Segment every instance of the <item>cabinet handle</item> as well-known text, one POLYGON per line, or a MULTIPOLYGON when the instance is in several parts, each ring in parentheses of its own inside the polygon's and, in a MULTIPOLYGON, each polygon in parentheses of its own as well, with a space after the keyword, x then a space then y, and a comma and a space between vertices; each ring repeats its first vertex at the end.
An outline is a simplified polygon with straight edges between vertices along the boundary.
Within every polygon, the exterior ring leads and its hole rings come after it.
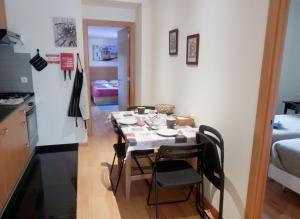
POLYGON ((8 129, 6 128, 5 128, 0 131, 0 135, 3 136, 7 133, 8 133, 8 129))

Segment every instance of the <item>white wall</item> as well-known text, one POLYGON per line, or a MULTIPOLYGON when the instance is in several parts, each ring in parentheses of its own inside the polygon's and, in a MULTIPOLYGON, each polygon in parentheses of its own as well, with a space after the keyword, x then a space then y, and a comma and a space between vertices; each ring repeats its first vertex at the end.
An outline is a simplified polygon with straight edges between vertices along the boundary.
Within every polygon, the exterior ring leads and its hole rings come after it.
MULTIPOLYGON (((153 75, 151 93, 153 103, 171 103, 176 105, 177 114, 194 116, 198 125, 205 124, 215 127, 222 133, 225 143, 225 162, 226 186, 224 205, 224 218, 243 219, 245 209, 254 129, 263 51, 268 7, 269 0, 254 0, 250 1, 242 0, 213 1, 201 0, 190 0, 186 1, 178 0, 153 0, 153 19, 152 30, 153 44, 149 45, 152 49, 153 68, 150 73, 153 75), (200 32, 199 66, 189 66, 185 65, 186 47, 186 36, 200 32), (179 28, 179 55, 174 57, 168 56, 168 32, 175 28, 179 28)), ((213 195, 213 203, 217 208, 218 195, 213 195)))
POLYGON ((152 72, 152 41, 153 41, 152 36, 153 32, 152 31, 152 4, 151 0, 142 0, 142 4, 137 8, 137 20, 136 25, 137 33, 137 37, 136 68, 137 81, 136 85, 137 95, 136 99, 137 105, 149 105, 152 101, 152 72))
MULTIPOLYGON (((16 52, 29 52, 33 57, 39 47, 42 57, 47 53, 59 54, 61 52, 71 52, 75 54, 79 52, 83 62, 82 27, 81 0, 66 0, 62 1, 58 0, 47 1, 31 0, 22 1, 16 0, 6 0, 7 27, 11 30, 21 34, 25 46, 16 48, 16 52), (72 17, 76 18, 78 47, 76 48, 56 48, 54 44, 54 38, 52 22, 52 17, 72 17)), ((83 122, 79 119, 79 127, 75 127, 75 119, 67 117, 67 113, 73 82, 69 80, 63 82, 63 74, 57 65, 47 65, 49 66, 40 73, 33 69, 33 81, 37 104, 37 111, 39 134, 39 140, 38 145, 46 145, 70 143, 82 142, 86 141, 86 133, 83 122)))
POLYGON ((88 19, 108 20, 116 21, 120 21, 135 22, 136 15, 135 13, 135 9, 126 8, 106 7, 87 5, 82 5, 82 12, 83 18, 88 19))
POLYGON ((300 14, 300 0, 292 0, 291 2, 289 16, 287 31, 282 65, 280 82, 278 99, 277 100, 277 109, 276 114, 283 114, 284 105, 281 101, 288 100, 295 100, 300 101, 300 65, 299 61, 300 53, 300 45, 299 41, 300 37, 300 30, 299 26, 300 14))

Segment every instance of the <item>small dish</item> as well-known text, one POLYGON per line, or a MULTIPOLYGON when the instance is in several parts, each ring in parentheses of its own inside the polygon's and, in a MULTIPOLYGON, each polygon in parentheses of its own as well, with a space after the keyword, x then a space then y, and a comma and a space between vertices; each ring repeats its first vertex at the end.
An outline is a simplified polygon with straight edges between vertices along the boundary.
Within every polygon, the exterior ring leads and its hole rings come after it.
POLYGON ((150 126, 152 130, 159 130, 160 126, 158 125, 154 125, 150 126))
POLYGON ((162 136, 169 137, 176 136, 178 133, 178 131, 174 129, 159 129, 161 130, 157 130, 156 133, 162 136))
POLYGON ((133 117, 131 118, 123 118, 119 120, 119 123, 125 125, 132 125, 137 123, 137 120, 133 117))

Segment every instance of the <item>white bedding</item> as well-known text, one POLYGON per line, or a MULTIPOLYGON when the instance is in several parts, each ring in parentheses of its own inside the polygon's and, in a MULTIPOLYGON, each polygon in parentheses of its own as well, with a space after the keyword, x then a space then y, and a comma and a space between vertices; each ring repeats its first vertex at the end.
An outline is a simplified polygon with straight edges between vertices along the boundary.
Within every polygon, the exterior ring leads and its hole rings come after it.
POLYGON ((275 115, 274 121, 275 123, 280 122, 281 124, 281 128, 279 129, 273 129, 272 142, 272 144, 278 141, 286 139, 300 138, 300 114, 285 114, 283 115, 275 115))
POLYGON ((300 168, 299 170, 300 164, 300 138, 293 138, 295 139, 290 139, 282 140, 275 142, 272 146, 270 161, 273 164, 277 167, 297 177, 300 177, 300 168))

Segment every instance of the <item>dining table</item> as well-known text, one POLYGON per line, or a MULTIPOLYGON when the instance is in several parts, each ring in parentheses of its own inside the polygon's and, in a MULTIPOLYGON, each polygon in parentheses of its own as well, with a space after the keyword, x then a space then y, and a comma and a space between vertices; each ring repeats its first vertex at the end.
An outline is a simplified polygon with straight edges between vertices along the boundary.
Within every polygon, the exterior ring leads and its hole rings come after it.
POLYGON ((164 145, 189 144, 194 144, 196 141, 196 134, 199 129, 189 126, 179 126, 175 125, 171 130, 167 126, 167 120, 169 117, 168 115, 156 113, 156 111, 146 110, 144 114, 139 114, 135 111, 116 111, 111 113, 111 119, 116 121, 122 132, 125 137, 126 144, 125 173, 125 193, 126 199, 130 199, 130 194, 132 181, 146 179, 151 179, 152 174, 132 175, 132 161, 131 152, 135 150, 142 150, 153 149, 158 150, 160 146, 164 145))

